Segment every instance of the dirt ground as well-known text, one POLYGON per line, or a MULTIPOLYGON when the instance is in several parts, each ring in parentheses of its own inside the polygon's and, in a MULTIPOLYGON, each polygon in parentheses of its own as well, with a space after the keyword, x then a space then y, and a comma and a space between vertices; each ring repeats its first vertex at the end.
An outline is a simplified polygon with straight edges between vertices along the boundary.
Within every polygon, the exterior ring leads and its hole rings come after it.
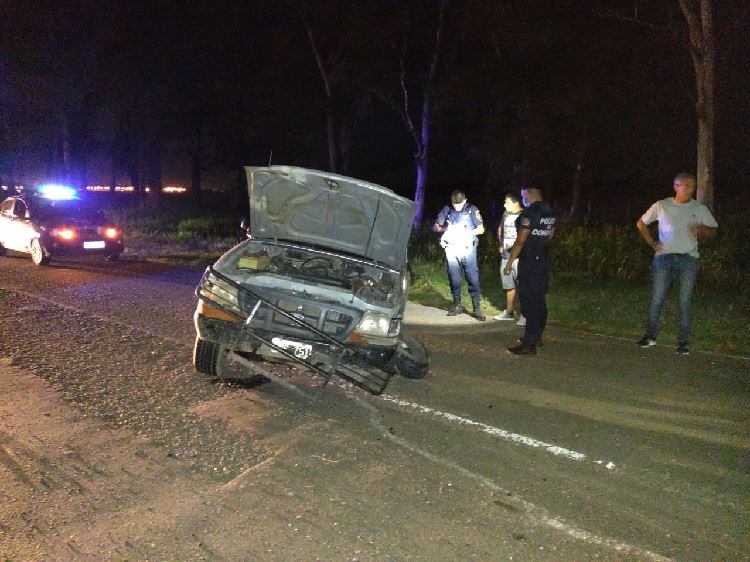
POLYGON ((0 410, 0 506, 0 551, 5 559, 20 560, 103 558, 148 556, 148 543, 133 544, 131 540, 149 536, 149 528, 162 526, 174 506, 197 500, 200 490, 191 491, 189 499, 182 496, 181 489, 194 489, 196 482, 177 465, 160 457, 144 438, 104 427, 101 423, 80 415, 42 380, 2 360, 1 368, 7 376, 0 377, 0 395, 4 396, 0 410), (124 545, 131 552, 125 552, 114 545, 124 545))
POLYGON ((512 358, 501 349, 517 335, 513 328, 472 321, 462 326, 460 342, 453 331, 413 322, 434 356, 430 375, 418 382, 394 376, 383 398, 372 397, 339 381, 325 387, 303 370, 279 365, 275 382, 210 380, 192 368, 194 285, 201 271, 173 270, 142 263, 123 263, 113 276, 96 264, 89 267, 36 269, 24 260, 0 271, 0 561, 93 560, 588 560, 745 559, 748 513, 747 362, 701 353, 679 363, 668 349, 633 350, 632 343, 553 330, 536 358, 512 358), (500 431, 521 439, 529 436, 586 453, 580 462, 497 436, 500 431))
MULTIPOLYGON (((177 458, 135 431, 117 428, 79 413, 47 382, 2 360, 0 368, 0 547, 2 560, 375 560, 494 559, 502 553, 502 559, 573 560, 581 555, 579 542, 544 525, 508 492, 468 485, 450 468, 425 469, 424 459, 387 443, 374 434, 372 440, 354 437, 344 417, 328 418, 319 414, 296 416, 291 432, 288 417, 260 393, 249 388, 193 407, 193 413, 226 424, 227 430, 243 434, 265 452, 261 461, 228 478, 177 458)), ((617 559, 609 549, 587 546, 586 550, 600 559, 617 559)))

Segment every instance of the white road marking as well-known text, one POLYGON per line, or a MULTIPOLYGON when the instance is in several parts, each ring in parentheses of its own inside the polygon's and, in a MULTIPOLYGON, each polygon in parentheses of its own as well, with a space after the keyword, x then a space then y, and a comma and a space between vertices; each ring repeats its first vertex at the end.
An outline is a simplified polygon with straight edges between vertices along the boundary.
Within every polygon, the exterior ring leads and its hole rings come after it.
MULTIPOLYGON (((504 501, 512 503, 521 509, 537 523, 556 530, 576 540, 610 549, 621 554, 643 558, 659 562, 669 562, 673 560, 650 550, 620 541, 603 537, 569 524, 559 518, 551 516, 546 510, 522 498, 503 488, 490 479, 478 473, 472 471, 456 463, 413 445, 408 441, 393 434, 385 428, 377 414, 378 410, 374 405, 363 400, 357 396, 352 396, 362 407, 370 412, 370 420, 373 426, 387 439, 404 448, 422 456, 431 461, 455 470, 466 477, 474 480, 494 491, 502 494, 504 501)), ((434 409, 407 402, 382 394, 380 397, 397 404, 426 409, 428 413, 435 413, 434 409)))
MULTIPOLYGON (((539 448, 558 456, 562 456, 577 461, 583 461, 589 459, 586 454, 578 452, 556 445, 548 443, 523 435, 515 433, 461 416, 442 411, 415 403, 399 399, 389 395, 381 395, 380 398, 388 402, 440 418, 463 425, 475 427, 483 432, 502 439, 535 448, 539 448)), ((610 471, 616 469, 617 465, 610 461, 597 460, 593 463, 610 471)))

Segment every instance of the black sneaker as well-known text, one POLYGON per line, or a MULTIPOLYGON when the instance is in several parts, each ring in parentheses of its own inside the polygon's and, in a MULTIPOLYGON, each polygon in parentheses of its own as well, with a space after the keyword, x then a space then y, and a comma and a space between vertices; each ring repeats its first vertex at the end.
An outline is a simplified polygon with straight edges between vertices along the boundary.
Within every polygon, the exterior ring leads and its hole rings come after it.
POLYGON ((508 352, 515 355, 536 355, 536 347, 527 345, 524 343, 520 343, 522 344, 512 347, 508 348, 508 352))
POLYGON ((687 344, 681 343, 680 343, 676 349, 676 353, 679 355, 689 355, 690 352, 687 344))
MULTIPOLYGON (((535 346, 538 347, 543 347, 544 345, 542 338, 541 338, 536 342, 535 346)), ((523 339, 524 338, 520 337, 515 340, 519 343, 523 343, 523 339)))
POLYGON ((646 348, 651 347, 656 345, 656 340, 654 339, 644 335, 641 339, 636 342, 636 346, 637 345, 642 348, 646 348))

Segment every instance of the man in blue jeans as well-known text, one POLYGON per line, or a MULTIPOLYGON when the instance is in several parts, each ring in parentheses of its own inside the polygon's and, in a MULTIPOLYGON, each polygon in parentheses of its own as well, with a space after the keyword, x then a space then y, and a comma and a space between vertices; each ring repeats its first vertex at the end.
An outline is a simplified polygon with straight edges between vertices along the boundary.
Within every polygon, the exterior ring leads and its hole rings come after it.
POLYGON ((465 311, 461 303, 461 296, 462 276, 465 275, 468 285, 468 291, 471 297, 473 306, 473 316, 483 322, 486 318, 481 309, 480 297, 479 270, 477 260, 477 250, 478 236, 484 233, 483 220, 479 211, 474 205, 469 204, 464 193, 460 191, 452 191, 450 198, 451 203, 450 207, 446 205, 439 213, 433 226, 433 230, 442 234, 440 244, 445 250, 450 288, 453 298, 453 305, 448 312, 448 316, 455 316, 465 311))
POLYGON ((696 178, 693 174, 681 173, 676 176, 673 183, 676 196, 657 201, 635 224, 642 237, 655 253, 652 266, 652 292, 645 334, 636 344, 643 348, 654 346, 659 332, 661 312, 672 278, 677 278, 679 294, 679 321, 677 353, 683 355, 689 354, 691 326, 690 308, 698 266, 698 238, 707 239, 715 235, 718 224, 707 207, 693 199, 696 187, 696 178), (654 239, 648 227, 652 222, 658 222, 658 240, 654 239))

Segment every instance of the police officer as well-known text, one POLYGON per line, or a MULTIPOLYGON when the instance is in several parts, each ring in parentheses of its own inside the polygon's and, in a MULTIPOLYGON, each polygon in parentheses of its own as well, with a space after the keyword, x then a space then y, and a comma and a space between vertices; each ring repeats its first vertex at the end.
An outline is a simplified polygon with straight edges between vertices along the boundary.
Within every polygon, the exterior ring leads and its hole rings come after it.
POLYGON ((518 291, 522 314, 527 318, 524 334, 520 344, 507 350, 511 353, 518 355, 536 354, 536 345, 540 342, 546 323, 547 317, 546 294, 548 290, 549 264, 548 252, 549 242, 555 232, 556 216, 553 210, 542 198, 541 190, 537 188, 524 188, 521 192, 525 208, 516 221, 517 239, 510 251, 510 256, 504 269, 505 275, 510 274, 514 260, 519 258, 518 271, 518 291))
POLYGON ((460 191, 453 191, 450 196, 451 206, 446 206, 441 210, 436 219, 433 230, 442 233, 441 244, 445 251, 447 263, 449 282, 453 298, 453 305, 447 315, 456 316, 464 311, 461 301, 462 276, 465 276, 468 284, 468 291, 472 300, 474 317, 481 321, 487 319, 481 311, 479 273, 477 261, 477 250, 478 236, 484 233, 483 221, 480 213, 476 206, 469 204, 464 193, 460 191))

